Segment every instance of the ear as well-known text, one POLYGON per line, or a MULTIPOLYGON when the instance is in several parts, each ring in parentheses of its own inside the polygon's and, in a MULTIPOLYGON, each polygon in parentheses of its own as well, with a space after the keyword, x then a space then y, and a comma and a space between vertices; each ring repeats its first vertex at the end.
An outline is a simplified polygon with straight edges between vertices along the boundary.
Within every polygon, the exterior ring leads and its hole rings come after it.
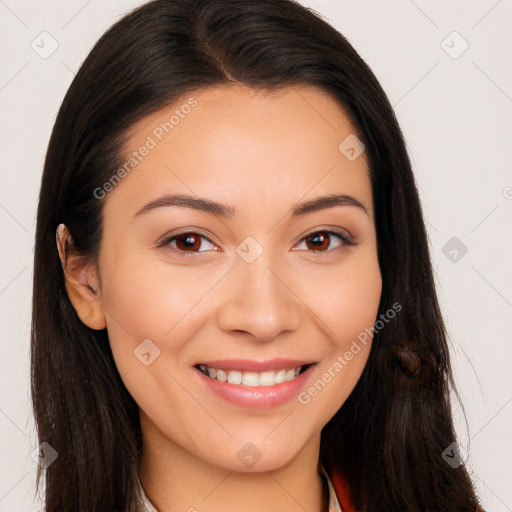
POLYGON ((74 243, 68 228, 64 224, 60 224, 57 229, 56 234, 56 239, 57 247, 63 271, 66 289, 70 300, 81 321, 91 329, 100 330, 106 328, 106 321, 101 299, 100 281, 97 270, 96 265, 88 260, 82 255, 78 254, 74 247, 74 243))

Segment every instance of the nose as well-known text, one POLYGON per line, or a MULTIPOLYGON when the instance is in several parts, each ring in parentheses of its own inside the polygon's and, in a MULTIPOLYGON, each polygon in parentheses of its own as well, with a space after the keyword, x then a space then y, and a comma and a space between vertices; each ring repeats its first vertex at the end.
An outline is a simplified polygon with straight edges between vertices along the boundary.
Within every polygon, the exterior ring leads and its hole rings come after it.
POLYGON ((255 342, 270 342, 284 332, 297 330, 300 324, 300 307, 302 303, 298 297, 294 294, 292 274, 281 267, 274 265, 266 258, 264 253, 252 263, 248 263, 241 258, 237 258, 226 279, 222 292, 221 306, 218 313, 218 325, 224 332, 232 332, 236 331, 248 333, 255 342))

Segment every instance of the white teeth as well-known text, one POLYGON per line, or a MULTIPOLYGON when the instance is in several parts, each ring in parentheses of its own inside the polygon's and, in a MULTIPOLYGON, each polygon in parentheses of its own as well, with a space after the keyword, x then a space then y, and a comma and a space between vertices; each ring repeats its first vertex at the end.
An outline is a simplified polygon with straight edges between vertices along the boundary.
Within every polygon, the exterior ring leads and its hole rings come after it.
POLYGON ((291 369, 286 372, 285 380, 288 381, 290 381, 294 379, 295 375, 295 369, 291 369))
POLYGON ((257 372, 244 372, 243 375, 242 381, 243 385, 252 386, 258 386, 259 381, 257 372))
MULTIPOLYGON (((286 370, 278 370, 280 371, 276 372, 275 377, 274 379, 276 384, 285 382, 286 372, 286 370)), ((300 372, 300 369, 299 370, 300 372)))
POLYGON ((230 371, 227 378, 228 382, 232 384, 241 384, 242 380, 242 373, 238 371, 230 371))
POLYGON ((282 383, 286 381, 290 381, 299 376, 302 366, 289 369, 283 369, 276 371, 265 371, 261 372, 247 371, 240 371, 234 370, 226 371, 222 369, 217 369, 209 367, 203 364, 199 364, 199 369, 211 378, 223 382, 228 382, 232 384, 251 386, 270 386, 282 383))
POLYGON ((222 382, 226 382, 227 380, 227 376, 224 370, 220 369, 217 369, 216 372, 216 379, 222 382))
POLYGON ((264 371, 259 374, 259 384, 263 386, 267 386, 272 385, 275 383, 275 372, 273 371, 264 371))

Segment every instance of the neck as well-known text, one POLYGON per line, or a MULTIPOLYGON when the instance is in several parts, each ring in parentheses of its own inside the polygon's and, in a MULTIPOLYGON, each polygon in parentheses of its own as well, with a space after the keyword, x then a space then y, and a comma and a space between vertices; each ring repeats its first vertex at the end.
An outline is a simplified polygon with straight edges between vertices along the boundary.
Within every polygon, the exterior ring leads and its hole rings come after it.
POLYGON ((319 465, 319 454, 320 434, 313 436, 304 448, 289 462, 272 470, 261 472, 254 471, 236 472, 205 460, 186 451, 164 435, 141 413, 141 425, 143 437, 143 447, 139 470, 139 478, 149 499, 159 512, 181 512, 185 511, 216 512, 232 512, 234 503, 238 512, 255 512, 265 510, 295 511, 300 509, 316 512, 324 512, 326 501, 319 465))

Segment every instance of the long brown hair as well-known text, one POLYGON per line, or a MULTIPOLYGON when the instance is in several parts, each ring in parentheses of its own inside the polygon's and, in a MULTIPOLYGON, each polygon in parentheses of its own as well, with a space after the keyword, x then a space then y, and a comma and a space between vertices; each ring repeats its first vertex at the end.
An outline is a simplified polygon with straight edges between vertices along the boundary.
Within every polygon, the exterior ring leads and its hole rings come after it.
POLYGON ((299 84, 317 86, 333 96, 349 115, 365 148, 372 183, 379 261, 383 283, 379 315, 390 309, 395 302, 404 306, 398 316, 375 335, 367 365, 350 397, 322 431, 321 458, 328 469, 345 474, 356 507, 362 511, 475 511, 479 505, 470 479, 463 464, 454 469, 440 455, 456 438, 450 410, 449 389, 453 386, 445 329, 436 295, 426 233, 420 202, 401 130, 385 94, 371 70, 346 39, 314 12, 290 0, 154 0, 134 10, 110 28, 95 45, 72 82, 56 118, 45 161, 38 208, 35 253, 31 347, 31 392, 39 443, 47 442, 59 454, 56 460, 37 475, 37 487, 44 474, 47 512, 94 512, 138 510, 137 475, 142 443, 137 405, 124 386, 113 359, 106 330, 92 331, 80 321, 68 298, 55 242, 55 231, 60 222, 68 225, 77 251, 94 261, 98 253, 102 230, 102 204, 93 193, 119 169, 120 153, 128 128, 143 117, 177 100, 184 94, 207 87, 237 82, 251 87, 270 90, 299 84), (405 348, 420 356, 422 370, 413 378, 395 364, 398 351, 405 348))

